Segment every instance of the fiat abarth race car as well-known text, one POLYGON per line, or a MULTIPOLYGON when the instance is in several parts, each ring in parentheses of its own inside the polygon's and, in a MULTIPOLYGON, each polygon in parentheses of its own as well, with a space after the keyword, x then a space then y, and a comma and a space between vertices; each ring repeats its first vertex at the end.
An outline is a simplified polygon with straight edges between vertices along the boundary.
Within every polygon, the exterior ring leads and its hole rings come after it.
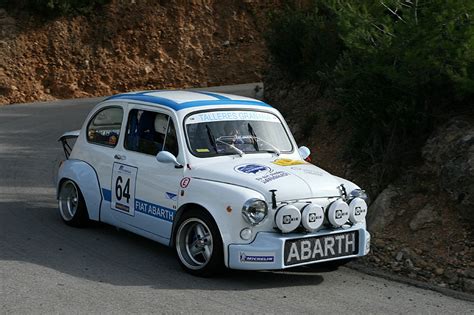
POLYGON ((80 130, 66 133, 61 138, 67 158, 59 168, 57 191, 60 216, 70 226, 83 226, 90 220, 101 221, 130 231, 174 248, 181 266, 194 275, 209 276, 223 267, 252 270, 272 270, 331 261, 337 262, 366 255, 370 247, 370 233, 366 230, 367 194, 352 182, 335 176, 305 161, 310 153, 307 147, 298 148, 285 120, 279 112, 264 102, 249 98, 218 93, 183 91, 150 91, 115 95, 96 105, 90 113, 80 130))

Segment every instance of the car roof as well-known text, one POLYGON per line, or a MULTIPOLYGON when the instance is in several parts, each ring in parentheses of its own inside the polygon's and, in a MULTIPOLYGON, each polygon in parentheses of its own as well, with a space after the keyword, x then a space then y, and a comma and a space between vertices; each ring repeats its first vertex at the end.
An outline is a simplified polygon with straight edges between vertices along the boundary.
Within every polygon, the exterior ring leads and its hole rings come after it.
POLYGON ((187 109, 193 107, 219 105, 245 105, 271 107, 270 105, 258 100, 246 97, 228 94, 202 91, 167 90, 154 90, 152 91, 144 91, 119 94, 110 97, 105 100, 115 100, 119 99, 124 100, 131 100, 144 102, 168 107, 176 111, 187 109))

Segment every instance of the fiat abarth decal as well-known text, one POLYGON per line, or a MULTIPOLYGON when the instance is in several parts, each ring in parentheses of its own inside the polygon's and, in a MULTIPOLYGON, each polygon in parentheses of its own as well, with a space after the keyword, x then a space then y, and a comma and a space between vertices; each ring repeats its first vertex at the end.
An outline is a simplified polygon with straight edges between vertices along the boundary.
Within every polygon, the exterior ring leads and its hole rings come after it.
POLYGON ((273 270, 325 262, 337 265, 367 254, 370 248, 370 235, 366 228, 367 194, 354 183, 332 175, 307 161, 310 153, 307 147, 298 147, 282 115, 267 103, 244 97, 217 93, 184 91, 145 91, 115 95, 97 104, 91 111, 80 130, 65 133, 60 139, 64 147, 66 159, 61 165, 58 175, 57 192, 60 216, 67 225, 84 226, 91 220, 104 222, 127 230, 172 247, 175 251, 180 265, 190 274, 208 276, 225 268, 256 270, 273 270))

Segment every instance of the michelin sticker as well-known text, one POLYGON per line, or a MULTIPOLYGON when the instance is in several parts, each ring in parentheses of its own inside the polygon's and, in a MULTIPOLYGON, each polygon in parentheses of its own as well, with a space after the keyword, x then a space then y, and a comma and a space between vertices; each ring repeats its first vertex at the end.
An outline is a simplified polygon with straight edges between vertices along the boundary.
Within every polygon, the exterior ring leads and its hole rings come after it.
POLYGON ((254 252, 248 253, 244 252, 240 252, 240 261, 243 262, 254 262, 258 263, 261 262, 274 262, 275 256, 273 252, 254 252))
POLYGON ((112 209, 129 215, 134 216, 135 194, 135 185, 137 172, 137 168, 128 165, 117 163, 113 163, 112 182, 112 190, 111 207, 112 209))

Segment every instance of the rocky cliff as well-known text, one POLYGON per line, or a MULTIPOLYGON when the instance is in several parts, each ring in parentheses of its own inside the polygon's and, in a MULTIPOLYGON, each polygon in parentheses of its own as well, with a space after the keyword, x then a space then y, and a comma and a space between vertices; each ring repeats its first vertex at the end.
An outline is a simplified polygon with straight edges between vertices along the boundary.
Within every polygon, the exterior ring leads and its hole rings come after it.
POLYGON ((45 21, 22 12, 10 12, 0 9, 0 104, 37 101, 62 98, 108 95, 113 93, 131 90, 206 86, 260 81, 266 65, 266 52, 262 29, 268 11, 272 9, 278 1, 265 0, 255 1, 210 0, 176 1, 117 1, 110 3, 99 11, 87 16, 66 17, 45 21))

